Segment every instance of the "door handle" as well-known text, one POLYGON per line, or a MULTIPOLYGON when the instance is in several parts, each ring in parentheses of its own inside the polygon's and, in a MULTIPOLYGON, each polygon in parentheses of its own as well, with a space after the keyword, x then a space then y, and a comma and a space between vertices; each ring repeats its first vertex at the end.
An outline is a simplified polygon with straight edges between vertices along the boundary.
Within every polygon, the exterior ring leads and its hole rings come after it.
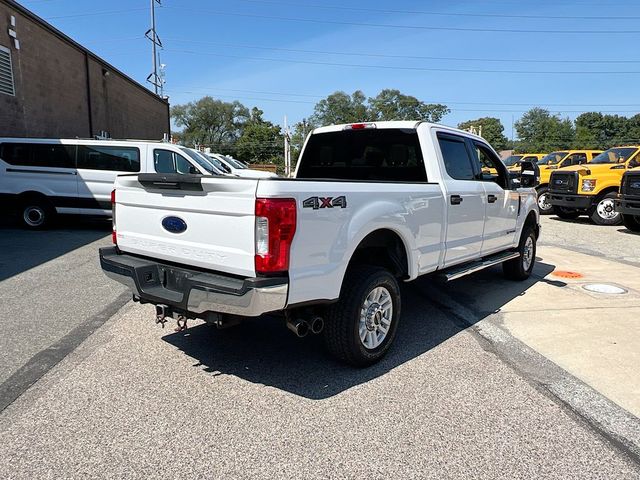
POLYGON ((450 200, 452 205, 458 205, 462 203, 463 199, 460 195, 451 195, 450 200))
POLYGON ((491 194, 489 195, 488 196, 488 203, 495 203, 497 200, 497 196, 491 194))

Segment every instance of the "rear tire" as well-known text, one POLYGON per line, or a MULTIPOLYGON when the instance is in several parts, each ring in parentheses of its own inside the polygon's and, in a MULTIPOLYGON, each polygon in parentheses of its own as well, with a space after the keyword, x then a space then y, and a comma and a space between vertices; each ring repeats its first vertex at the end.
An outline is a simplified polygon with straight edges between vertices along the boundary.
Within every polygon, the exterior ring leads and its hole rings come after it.
POLYGON ((24 228, 32 230, 41 230, 51 225, 56 214, 55 208, 46 199, 35 197, 30 197, 23 200, 20 205, 20 220, 24 228))
POLYGON ((623 214, 622 219, 624 226, 629 230, 633 232, 640 232, 640 216, 629 215, 627 214, 623 214))
POLYGON ((549 203, 549 190, 548 186, 544 186, 537 189, 537 199, 539 211, 541 215, 550 215, 555 211, 554 206, 549 203))
POLYGON ((345 277, 339 301, 330 308, 323 335, 326 346, 331 355, 341 361, 357 367, 363 367, 371 365, 382 359, 389 349, 394 339, 399 324, 401 304, 399 286, 394 276, 387 270, 381 267, 363 265, 351 268, 345 277))
POLYGON ((555 207, 555 212, 554 212, 556 216, 562 219, 569 220, 573 220, 578 218, 581 214, 581 212, 577 210, 571 209, 564 207, 555 207))
POLYGON ((618 212, 615 211, 615 200, 617 197, 617 192, 610 192, 606 194, 599 196, 596 201, 590 212, 590 217, 593 222, 598 225, 610 226, 615 225, 620 225, 622 222, 622 215, 618 212))
POLYGON ((502 264, 505 277, 512 280, 521 281, 528 279, 535 265, 536 251, 536 235, 534 227, 529 224, 524 227, 518 247, 519 257, 507 261, 502 264))

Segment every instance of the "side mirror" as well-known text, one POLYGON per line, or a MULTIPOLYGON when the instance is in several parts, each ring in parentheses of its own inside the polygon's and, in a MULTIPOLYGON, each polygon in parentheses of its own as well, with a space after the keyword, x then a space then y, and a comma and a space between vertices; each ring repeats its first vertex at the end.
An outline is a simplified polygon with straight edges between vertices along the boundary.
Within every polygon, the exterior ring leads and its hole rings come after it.
POLYGON ((198 169, 194 166, 192 164, 189 168, 189 174, 198 174, 200 173, 198 169))
POLYGON ((520 188, 532 188, 539 184, 540 178, 540 171, 539 167, 536 163, 529 161, 524 161, 521 163, 520 180, 520 188))

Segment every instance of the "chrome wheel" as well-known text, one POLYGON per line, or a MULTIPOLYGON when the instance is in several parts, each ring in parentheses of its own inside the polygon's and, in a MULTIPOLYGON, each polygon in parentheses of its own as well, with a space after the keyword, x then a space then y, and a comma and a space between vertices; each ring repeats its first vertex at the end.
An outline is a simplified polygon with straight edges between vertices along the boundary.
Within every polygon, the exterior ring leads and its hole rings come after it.
POLYGON ((378 347, 384 340, 388 334, 393 316, 393 302, 390 292, 384 287, 376 287, 367 296, 362 306, 360 314, 359 332, 360 340, 366 349, 372 350, 378 347))
POLYGON ((617 218, 620 214, 615 211, 615 204, 613 198, 605 198, 599 202, 596 207, 597 214, 602 218, 608 220, 613 220, 617 218))
POLYGON ((533 239, 530 235, 526 241, 524 247, 522 255, 523 269, 527 272, 531 266, 534 259, 534 243, 533 239))
POLYGON ((23 219, 26 224, 31 227, 39 227, 43 225, 45 221, 46 215, 45 210, 40 206, 35 205, 26 207, 23 211, 23 219))
POLYGON ((549 193, 545 192, 538 196, 538 205, 540 210, 543 211, 547 211, 551 209, 552 207, 548 200, 548 194, 549 193))

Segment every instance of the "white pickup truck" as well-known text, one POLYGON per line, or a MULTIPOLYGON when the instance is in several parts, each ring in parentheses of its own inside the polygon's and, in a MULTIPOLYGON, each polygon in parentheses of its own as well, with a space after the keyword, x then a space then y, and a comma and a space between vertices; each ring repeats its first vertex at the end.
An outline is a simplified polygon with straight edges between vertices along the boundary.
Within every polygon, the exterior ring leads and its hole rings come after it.
POLYGON ((534 168, 523 166, 520 182, 512 182, 504 164, 485 140, 470 133, 430 123, 402 121, 338 125, 316 129, 307 137, 294 178, 251 179, 190 175, 135 174, 118 176, 113 195, 113 246, 99 250, 102 269, 110 277, 132 288, 134 300, 156 305, 157 320, 199 318, 222 327, 244 318, 279 311, 295 334, 323 333, 329 351, 340 360, 359 366, 371 365, 388 351, 400 322, 401 298, 398 281, 411 281, 422 275, 438 273, 447 281, 501 262, 506 276, 521 281, 529 276, 534 265, 540 227, 536 197, 534 168), (495 174, 487 173, 487 166, 493 166, 495 174))

